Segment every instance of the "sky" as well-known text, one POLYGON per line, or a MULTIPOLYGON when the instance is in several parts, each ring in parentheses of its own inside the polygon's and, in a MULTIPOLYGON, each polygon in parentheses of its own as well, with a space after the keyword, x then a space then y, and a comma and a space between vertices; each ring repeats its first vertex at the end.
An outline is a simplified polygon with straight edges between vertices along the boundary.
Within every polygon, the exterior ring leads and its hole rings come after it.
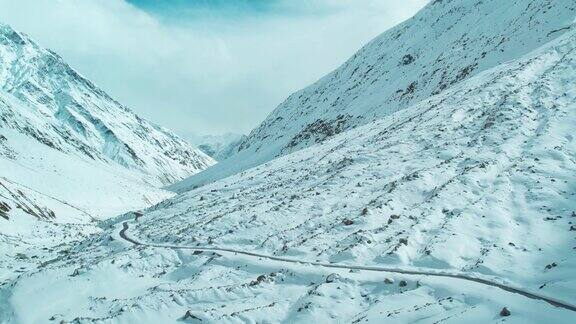
POLYGON ((340 65, 366 43, 387 29, 410 17, 429 0, 123 0, 0 0, 0 20, 29 35, 42 45, 59 53, 70 65, 122 103, 143 117, 185 136, 228 133, 247 133, 256 126, 279 104, 292 93, 312 83, 340 65))

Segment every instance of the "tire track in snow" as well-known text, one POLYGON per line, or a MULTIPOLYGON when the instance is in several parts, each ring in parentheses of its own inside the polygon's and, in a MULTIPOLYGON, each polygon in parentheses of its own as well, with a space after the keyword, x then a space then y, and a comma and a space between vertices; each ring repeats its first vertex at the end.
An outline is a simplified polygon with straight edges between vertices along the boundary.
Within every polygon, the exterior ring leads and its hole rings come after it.
POLYGON ((355 270, 394 273, 412 275, 416 275, 451 278, 469 281, 481 284, 487 286, 495 287, 508 292, 518 294, 531 299, 543 301, 554 306, 576 312, 576 306, 553 298, 541 295, 519 288, 481 278, 474 277, 464 274, 451 273, 434 270, 412 270, 371 266, 365 266, 347 265, 332 263, 312 262, 274 256, 251 252, 227 248, 215 247, 187 246, 168 245, 152 243, 144 243, 130 237, 126 234, 129 228, 128 221, 122 222, 123 228, 119 231, 119 236, 123 239, 135 245, 173 249, 183 249, 197 251, 226 252, 267 259, 270 260, 297 264, 318 266, 319 267, 355 270))

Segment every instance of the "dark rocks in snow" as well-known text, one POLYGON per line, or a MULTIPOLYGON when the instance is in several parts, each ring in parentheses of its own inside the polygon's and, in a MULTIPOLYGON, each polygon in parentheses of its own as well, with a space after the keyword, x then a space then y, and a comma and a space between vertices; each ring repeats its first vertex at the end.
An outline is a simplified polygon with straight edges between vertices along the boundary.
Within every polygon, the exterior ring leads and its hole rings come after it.
POLYGON ((506 317, 511 315, 511 312, 505 307, 503 307, 499 314, 501 315, 499 316, 506 317))
POLYGON ((393 280, 389 278, 385 278, 384 281, 385 284, 393 284, 394 282, 393 280))
POLYGON ((399 241, 400 244, 408 245, 408 239, 406 238, 401 238, 399 241))
POLYGON ((297 312, 301 312, 310 308, 311 308, 312 304, 311 302, 307 302, 307 303, 297 309, 297 312))
POLYGON ((570 231, 576 231, 576 226, 572 225, 570 227, 570 231))
POLYGON ((369 210, 366 206, 365 209, 364 207, 361 213, 362 216, 366 216, 368 214, 369 210))
POLYGON ((413 82, 411 82, 404 91, 402 95, 403 98, 406 95, 413 94, 415 91, 418 83, 415 81, 413 82))
POLYGON ((255 286, 261 284, 261 283, 269 281, 268 279, 269 279, 267 275, 263 274, 263 275, 258 276, 256 280, 251 282, 249 285, 251 286, 255 286))
POLYGON ((326 278, 325 282, 327 283, 331 283, 337 281, 339 281, 341 279, 339 275, 335 273, 329 274, 326 278))
POLYGON ((182 318, 181 316, 181 320, 186 321, 201 321, 203 320, 193 314, 189 309, 182 318))
POLYGON ((9 212, 11 208, 10 207, 7 203, 3 202, 0 202, 0 217, 2 217, 7 220, 9 220, 8 213, 9 212))
POLYGON ((403 280, 402 279, 399 283, 399 287, 406 287, 408 285, 407 281, 403 280))
POLYGON ((544 269, 549 270, 557 266, 557 263, 553 262, 552 264, 549 264, 544 267, 546 268, 544 269))
POLYGON ((407 55, 403 56, 401 64, 404 65, 408 65, 414 62, 415 60, 415 58, 410 54, 405 54, 407 55))
POLYGON ((349 219, 344 219, 342 222, 344 225, 349 226, 354 224, 354 221, 349 219))
POLYGON ((301 142, 309 141, 313 143, 319 143, 328 138, 340 133, 346 129, 346 122, 353 116, 347 115, 338 115, 334 120, 328 120, 318 119, 306 126, 301 132, 294 136, 286 146, 287 150, 296 147, 301 142))

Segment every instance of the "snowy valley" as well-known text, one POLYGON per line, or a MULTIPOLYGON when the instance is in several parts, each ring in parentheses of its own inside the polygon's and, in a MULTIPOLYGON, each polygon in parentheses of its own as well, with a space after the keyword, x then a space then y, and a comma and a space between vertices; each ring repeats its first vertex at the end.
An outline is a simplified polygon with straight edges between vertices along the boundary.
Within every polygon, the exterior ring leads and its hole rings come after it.
POLYGON ((336 71, 287 99, 246 138, 231 139, 207 148, 218 162, 161 128, 140 119, 69 68, 57 56, 4 25, 0 37, 0 251, 0 323, 278 323, 572 323, 576 305, 576 4, 572 1, 433 0, 414 17, 376 38, 336 71))
POLYGON ((227 159, 236 154, 241 144, 245 141, 247 137, 246 135, 231 133, 227 133, 222 135, 189 136, 190 138, 190 142, 196 146, 200 150, 214 159, 219 162, 227 159))

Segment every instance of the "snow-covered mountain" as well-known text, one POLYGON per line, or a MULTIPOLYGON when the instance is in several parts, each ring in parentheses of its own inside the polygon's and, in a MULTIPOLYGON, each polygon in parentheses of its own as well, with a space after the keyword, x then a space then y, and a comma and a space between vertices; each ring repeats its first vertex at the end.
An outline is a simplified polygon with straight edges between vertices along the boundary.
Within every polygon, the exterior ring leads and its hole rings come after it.
MULTIPOLYGON (((113 99, 67 65, 57 54, 42 48, 24 35, 5 25, 0 25, 0 127, 16 131, 63 153, 77 155, 104 164, 115 164, 142 174, 142 178, 154 184, 166 185, 198 172, 213 164, 213 160, 197 150, 175 135, 142 119, 113 99)), ((3 146, 15 148, 17 144, 8 139, 3 146)))
POLYGON ((292 95, 272 112, 260 126, 253 130, 240 147, 240 151, 235 157, 172 187, 176 190, 183 191, 222 178, 268 161, 276 157, 312 145, 353 127, 365 124, 411 106, 416 103, 433 95, 438 94, 465 80, 497 65, 522 56, 568 31, 573 24, 576 4, 573 0, 537 1, 515 0, 506 1, 494 0, 440 0, 431 2, 414 17, 382 34, 364 47, 343 65, 314 84, 292 95))
MULTIPOLYGON (((91 321, 132 323, 211 322, 482 323, 572 323, 576 309, 576 145, 574 130, 576 119, 576 8, 567 1, 435 1, 406 25, 425 15, 430 23, 461 20, 480 23, 493 35, 534 29, 533 49, 505 61, 471 74, 437 93, 353 128, 346 128, 313 145, 284 155, 253 168, 178 195, 144 211, 138 222, 123 216, 106 223, 104 231, 75 246, 66 245, 54 249, 57 258, 0 285, 0 322, 91 321), (566 23, 560 30, 551 24, 554 19, 566 23), (523 19, 534 8, 539 8, 533 19, 523 19), (495 21, 481 23, 478 15, 495 21), (47 308, 46 299, 59 299, 47 308), (443 276, 424 275, 420 272, 447 274, 443 276), (481 11, 490 8, 499 15, 481 11), (463 275, 478 281, 458 279, 463 275)), ((447 30, 421 27, 427 39, 442 39, 439 34, 447 30)), ((473 46, 449 60, 477 55, 473 46)), ((399 76, 405 68, 397 65, 399 76)), ((20 258, 31 258, 30 252, 20 258)))
MULTIPOLYGON (((160 188, 198 172, 215 163, 214 160, 175 135, 142 119, 113 99, 70 67, 56 54, 39 46, 27 36, 0 23, 0 251, 0 280, 17 274, 9 260, 14 260, 18 254, 31 249, 48 249, 53 246, 76 240, 98 231, 96 221, 129 211, 149 206, 174 194, 160 188)), ((25 259, 16 269, 25 266, 25 259)))
POLYGON ((217 161, 222 161, 234 155, 238 150, 241 144, 245 141, 247 137, 246 135, 231 133, 227 133, 222 135, 208 135, 199 137, 197 140, 192 142, 199 149, 217 161))

